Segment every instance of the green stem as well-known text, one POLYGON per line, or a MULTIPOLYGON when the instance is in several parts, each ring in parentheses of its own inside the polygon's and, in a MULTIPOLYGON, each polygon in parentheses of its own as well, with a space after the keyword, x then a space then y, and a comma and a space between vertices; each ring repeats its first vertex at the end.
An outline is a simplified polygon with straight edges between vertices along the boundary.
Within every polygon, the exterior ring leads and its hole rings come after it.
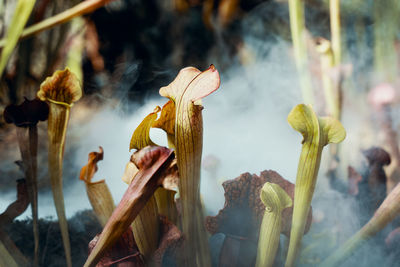
POLYGON ((331 34, 331 38, 333 55, 334 61, 333 59, 333 64, 334 66, 338 66, 341 62, 341 33, 340 12, 340 0, 330 0, 330 18, 331 34))
POLYGON ((328 114, 338 119, 339 115, 338 100, 339 100, 337 92, 334 87, 333 81, 331 77, 330 73, 334 64, 334 59, 333 52, 331 48, 331 44, 328 40, 321 38, 317 38, 316 48, 320 55, 321 71, 321 75, 325 98, 325 102, 328 108, 328 114))
POLYGON ((398 27, 399 4, 397 0, 375 0, 374 4, 374 60, 375 70, 380 80, 386 82, 394 82, 397 75, 397 55, 395 45, 398 27))
POLYGON ((303 99, 306 104, 314 104, 312 84, 310 74, 308 68, 307 47, 305 26, 304 9, 304 5, 303 0, 289 0, 289 5, 290 25, 293 44, 296 66, 299 76, 303 99))

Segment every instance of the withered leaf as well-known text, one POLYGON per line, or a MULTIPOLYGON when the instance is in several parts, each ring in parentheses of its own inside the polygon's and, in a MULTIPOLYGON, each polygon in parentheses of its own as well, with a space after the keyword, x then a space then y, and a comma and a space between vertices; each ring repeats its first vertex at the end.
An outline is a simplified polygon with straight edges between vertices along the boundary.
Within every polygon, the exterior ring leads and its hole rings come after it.
POLYGON ((99 152, 90 152, 88 156, 88 164, 83 167, 82 168, 80 172, 80 180, 82 180, 88 183, 90 183, 94 175, 97 171, 98 169, 97 162, 101 160, 103 160, 104 152, 103 148, 100 145, 99 150, 99 152))

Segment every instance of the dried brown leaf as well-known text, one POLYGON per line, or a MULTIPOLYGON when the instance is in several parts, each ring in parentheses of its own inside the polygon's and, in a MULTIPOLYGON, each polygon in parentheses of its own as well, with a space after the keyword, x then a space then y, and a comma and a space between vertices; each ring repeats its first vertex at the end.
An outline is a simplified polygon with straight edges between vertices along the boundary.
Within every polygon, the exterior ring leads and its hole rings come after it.
POLYGON ((101 160, 103 160, 104 152, 103 148, 99 145, 99 152, 90 152, 88 156, 88 164, 83 167, 82 168, 80 172, 80 180, 82 180, 86 182, 86 183, 90 183, 94 175, 97 171, 98 169, 97 162, 101 160))

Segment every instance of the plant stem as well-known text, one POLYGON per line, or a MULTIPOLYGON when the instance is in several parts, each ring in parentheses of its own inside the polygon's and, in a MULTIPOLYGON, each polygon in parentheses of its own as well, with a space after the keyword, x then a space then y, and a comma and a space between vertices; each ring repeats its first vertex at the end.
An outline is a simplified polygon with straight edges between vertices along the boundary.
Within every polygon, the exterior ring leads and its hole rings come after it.
POLYGON ((305 36, 306 35, 304 13, 304 5, 303 0, 289 0, 289 5, 290 25, 292 38, 297 71, 299 76, 303 99, 306 104, 314 104, 313 90, 312 85, 310 74, 308 68, 307 48, 307 44, 305 36))
POLYGON ((397 0, 377 0, 373 2, 374 8, 374 60, 375 70, 378 75, 378 80, 386 82, 394 82, 397 75, 397 57, 395 43, 398 27, 399 5, 397 0))
POLYGON ((339 107, 338 105, 339 101, 338 97, 338 93, 335 87, 332 79, 330 73, 334 64, 334 56, 333 52, 331 48, 331 44, 328 40, 321 38, 317 38, 316 48, 320 55, 321 73, 324 92, 325 98, 325 102, 328 108, 328 114, 333 117, 337 119, 339 118, 339 107))
POLYGON ((21 156, 23 162, 28 194, 31 205, 32 214, 32 218, 34 241, 34 266, 38 266, 39 240, 38 217, 38 208, 37 169, 37 155, 38 141, 37 124, 26 127, 17 127, 17 137, 19 145, 21 156))
POLYGON ((331 38, 333 57, 333 64, 334 66, 338 66, 341 62, 341 33, 340 12, 340 0, 330 0, 330 20, 331 34, 331 38))

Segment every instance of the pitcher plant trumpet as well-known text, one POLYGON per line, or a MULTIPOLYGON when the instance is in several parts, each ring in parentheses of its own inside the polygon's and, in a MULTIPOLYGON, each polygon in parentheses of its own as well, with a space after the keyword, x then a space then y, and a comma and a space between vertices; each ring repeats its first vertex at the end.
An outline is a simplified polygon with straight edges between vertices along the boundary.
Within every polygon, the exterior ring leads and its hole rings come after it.
POLYGON ((82 90, 79 82, 75 75, 67 68, 62 71, 56 71, 52 76, 47 78, 41 85, 37 95, 40 100, 45 101, 49 104, 48 135, 49 143, 49 166, 50 178, 54 200, 61 231, 67 262, 67 266, 72 266, 70 245, 67 222, 65 211, 62 184, 62 175, 63 157, 67 127, 70 114, 70 109, 76 101, 80 99, 82 95, 82 90))
POLYGON ((307 47, 305 22, 304 9, 304 4, 303 0, 289 0, 289 5, 290 27, 293 45, 294 55, 297 70, 299 78, 302 95, 304 102, 308 104, 314 104, 314 100, 312 83, 310 73, 308 69, 308 56, 307 47))
POLYGON ((303 138, 302 145, 302 149, 298 166, 295 189, 293 216, 289 247, 285 265, 287 267, 294 266, 295 262, 300 246, 306 223, 307 215, 309 211, 316 183, 323 147, 330 143, 338 143, 344 140, 346 133, 344 128, 338 120, 330 117, 317 117, 310 105, 300 104, 293 108, 288 117, 288 122, 294 129, 302 134, 303 138))
POLYGON ((186 243, 185 248, 185 264, 189 266, 210 266, 211 262, 205 230, 203 223, 204 222, 202 205, 200 199, 200 174, 203 136, 202 111, 201 99, 218 89, 220 84, 220 78, 218 72, 212 64, 207 70, 203 72, 193 67, 188 67, 181 70, 173 82, 168 85, 160 89, 160 95, 167 97, 175 103, 175 142, 177 161, 179 173, 179 189, 182 208, 182 228, 186 243))
POLYGON ((260 198, 265 206, 265 211, 261 225, 258 246, 256 265, 256 267, 269 267, 273 266, 276 253, 278 249, 280 237, 282 221, 282 210, 291 206, 292 206, 292 200, 288 194, 277 184, 266 182, 261 190, 260 198))
POLYGON ((82 167, 80 174, 80 180, 84 181, 86 185, 86 191, 94 212, 98 219, 103 228, 111 215, 115 207, 113 199, 110 191, 104 179, 96 182, 92 182, 93 177, 98 168, 97 166, 97 162, 103 159, 104 152, 101 146, 99 148, 100 152, 93 152, 89 153, 88 160, 88 164, 82 167))

